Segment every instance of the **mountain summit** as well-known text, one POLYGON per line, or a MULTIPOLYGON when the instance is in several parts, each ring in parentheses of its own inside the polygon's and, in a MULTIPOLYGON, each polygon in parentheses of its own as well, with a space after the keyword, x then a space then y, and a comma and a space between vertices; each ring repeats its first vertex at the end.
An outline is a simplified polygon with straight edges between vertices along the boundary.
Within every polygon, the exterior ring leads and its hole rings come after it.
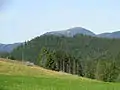
POLYGON ((51 35, 64 36, 72 37, 78 34, 88 35, 91 36, 95 36, 95 34, 89 30, 86 29, 81 27, 74 27, 76 28, 66 29, 68 30, 58 31, 48 32, 43 35, 51 35))
POLYGON ((120 31, 113 32, 111 33, 107 33, 95 34, 95 33, 90 31, 90 30, 80 27, 73 27, 75 28, 71 28, 66 30, 58 31, 48 32, 43 35, 50 35, 63 36, 72 37, 78 34, 82 34, 85 35, 98 37, 103 38, 115 38, 120 39, 120 31))

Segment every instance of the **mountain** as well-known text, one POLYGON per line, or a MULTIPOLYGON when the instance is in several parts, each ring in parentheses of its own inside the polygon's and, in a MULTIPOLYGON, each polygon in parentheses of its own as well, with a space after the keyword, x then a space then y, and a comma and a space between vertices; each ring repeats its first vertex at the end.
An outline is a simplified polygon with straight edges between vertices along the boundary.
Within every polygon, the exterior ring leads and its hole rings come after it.
POLYGON ((97 35, 98 37, 109 38, 120 38, 120 31, 115 31, 117 32, 108 33, 104 33, 97 35))
POLYGON ((3 52, 8 52, 8 53, 12 51, 14 50, 12 49, 14 49, 21 45, 21 43, 16 43, 12 44, 0 44, 0 53, 3 52))
MULTIPOLYGON (((65 72, 67 73, 74 74, 93 79, 96 79, 108 82, 120 81, 119 77, 120 75, 120 47, 119 49, 120 43, 120 39, 116 39, 100 38, 96 35, 90 31, 86 29, 76 27, 78 28, 67 29, 69 30, 64 31, 52 32, 42 35, 31 40, 22 45, 15 49, 9 54, 10 58, 23 61, 31 62, 48 69, 65 72), (80 35, 83 34, 85 35, 80 35)), ((113 34, 112 32, 113 38, 116 36, 118 37, 119 36, 119 32, 114 32, 113 34)), ((108 35, 108 37, 110 33, 106 33, 102 35, 108 35)))
POLYGON ((95 34, 89 30, 86 29, 81 27, 74 27, 76 28, 66 29, 68 30, 58 31, 48 32, 43 35, 52 35, 63 36, 72 37, 76 35, 76 34, 80 34, 92 36, 95 36, 95 34))

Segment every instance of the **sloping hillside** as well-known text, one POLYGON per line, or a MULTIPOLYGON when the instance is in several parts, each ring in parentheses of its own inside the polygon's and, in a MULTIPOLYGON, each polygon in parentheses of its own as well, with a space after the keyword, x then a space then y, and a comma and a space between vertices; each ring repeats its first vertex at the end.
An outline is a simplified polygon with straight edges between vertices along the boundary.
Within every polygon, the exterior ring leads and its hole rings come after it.
POLYGON ((120 88, 119 83, 104 83, 99 81, 83 78, 76 76, 60 72, 57 72, 44 69, 40 67, 34 66, 27 66, 21 63, 22 62, 8 60, 2 59, 0 59, 0 90, 119 90, 120 88))
POLYGON ((32 66, 27 66, 27 65, 24 61, 24 63, 17 61, 8 60, 4 59, 0 59, 0 74, 10 75, 14 75, 29 76, 36 76, 37 77, 42 75, 57 76, 68 75, 70 74, 59 72, 57 72, 45 69, 41 67, 35 66, 36 65, 32 66))

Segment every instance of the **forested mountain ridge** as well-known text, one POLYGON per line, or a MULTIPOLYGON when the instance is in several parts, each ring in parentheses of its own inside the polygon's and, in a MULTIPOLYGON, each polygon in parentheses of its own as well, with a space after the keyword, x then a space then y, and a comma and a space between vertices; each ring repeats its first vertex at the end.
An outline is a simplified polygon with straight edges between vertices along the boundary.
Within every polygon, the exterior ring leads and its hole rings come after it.
POLYGON ((24 46, 20 46, 13 51, 12 53, 15 53, 13 54, 16 58, 16 54, 19 53, 18 56, 19 54, 19 59, 21 59, 21 55, 20 57, 22 51, 23 51, 26 57, 24 57, 25 59, 30 60, 36 60, 37 56, 42 48, 44 47, 52 49, 52 50, 57 49, 61 49, 67 51, 69 51, 74 54, 75 52, 76 54, 74 55, 84 54, 80 56, 83 58, 86 58, 86 55, 92 57, 97 56, 95 57, 99 56, 109 54, 109 56, 113 57, 119 54, 120 50, 119 48, 120 44, 120 39, 111 39, 101 38, 93 37, 79 34, 73 37, 69 37, 61 36, 62 37, 51 35, 45 35, 38 37, 35 38, 30 41, 26 42, 24 46), (29 55, 29 58, 27 56, 29 55), (28 54, 32 54, 30 55, 28 54))

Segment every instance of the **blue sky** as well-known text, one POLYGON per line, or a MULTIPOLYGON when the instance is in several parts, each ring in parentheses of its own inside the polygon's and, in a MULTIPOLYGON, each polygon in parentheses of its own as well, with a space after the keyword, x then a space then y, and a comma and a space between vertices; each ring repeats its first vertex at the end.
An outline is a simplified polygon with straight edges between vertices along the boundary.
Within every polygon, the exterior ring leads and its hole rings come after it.
POLYGON ((1 7, 0 8, 0 43, 8 43, 21 42, 27 40, 29 40, 44 33, 49 31, 62 30, 67 29, 73 27, 83 27, 92 31, 96 33, 107 32, 119 31, 120 29, 120 0, 6 0, 6 3, 1 7))

